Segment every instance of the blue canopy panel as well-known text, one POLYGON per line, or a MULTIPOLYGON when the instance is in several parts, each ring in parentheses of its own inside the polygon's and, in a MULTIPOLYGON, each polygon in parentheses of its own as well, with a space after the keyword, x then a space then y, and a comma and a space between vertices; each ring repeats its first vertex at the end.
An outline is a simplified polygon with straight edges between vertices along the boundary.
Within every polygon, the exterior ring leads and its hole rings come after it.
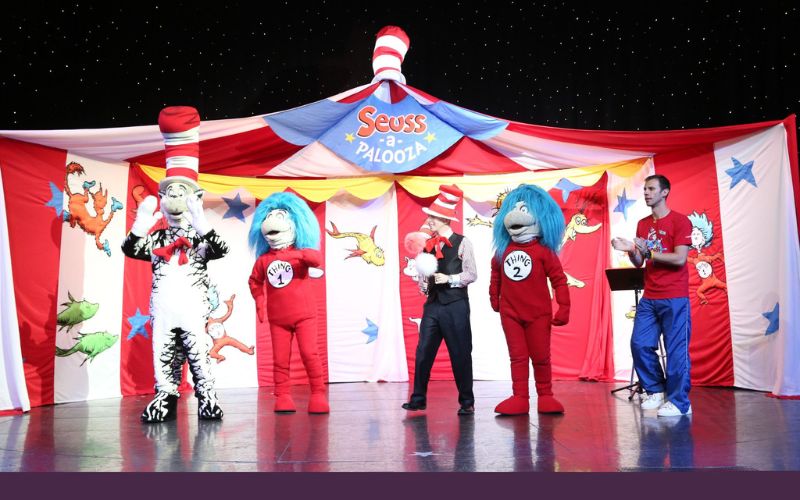
POLYGON ((328 130, 336 124, 356 107, 359 106, 360 102, 344 103, 324 99, 319 101, 285 111, 263 116, 266 122, 280 138, 292 144, 300 146, 306 146, 316 141, 328 130))
POLYGON ((292 144, 306 146, 317 140, 340 157, 370 172, 401 173, 414 170, 440 155, 464 136, 477 140, 484 140, 493 137, 505 129, 507 122, 440 101, 424 107, 410 95, 392 104, 373 95, 354 103, 343 103, 325 100, 263 117, 267 123, 279 137, 292 144))

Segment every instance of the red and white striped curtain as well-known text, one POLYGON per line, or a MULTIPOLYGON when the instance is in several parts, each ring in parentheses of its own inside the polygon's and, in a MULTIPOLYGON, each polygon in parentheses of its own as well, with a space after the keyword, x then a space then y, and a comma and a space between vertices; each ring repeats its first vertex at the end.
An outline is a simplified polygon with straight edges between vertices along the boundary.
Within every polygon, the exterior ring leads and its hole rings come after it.
MULTIPOLYGON (((698 246, 689 251, 693 329, 691 348, 693 382, 698 385, 735 386, 771 392, 779 396, 800 396, 800 362, 798 240, 786 128, 782 123, 747 135, 663 152, 624 169, 608 169, 587 179, 585 169, 448 178, 466 192, 454 229, 470 238, 475 247, 480 278, 469 289, 472 310, 474 374, 478 380, 509 379, 507 350, 497 316, 487 305, 492 218, 499 196, 522 182, 539 183, 561 205, 567 222, 583 229, 569 234, 560 257, 570 280, 573 305, 571 323, 553 330, 554 375, 561 379, 606 380, 628 378, 632 293, 610 292, 603 273, 607 267, 629 265, 626 258, 609 247, 612 236, 631 236, 637 220, 650 213, 640 196, 644 177, 655 171, 671 178, 670 207, 696 220, 698 246)), ((140 167, 98 160, 39 146, 0 139, 0 164, 13 286, 5 270, 1 280, 3 297, 13 295, 16 309, 3 299, 2 342, 6 386, 0 387, 0 409, 25 407, 20 378, 22 368, 30 406, 152 392, 153 383, 149 320, 150 264, 125 258, 119 250, 142 195, 155 192, 155 183, 140 167), (107 344, 95 357, 80 350, 82 337, 104 333, 107 344), (66 168, 73 161, 82 167, 81 173, 66 168), (18 333, 10 320, 14 309, 18 319, 18 333), (74 228, 64 214, 75 217, 74 228)), ((323 231, 324 275, 316 280, 320 324, 318 342, 329 381, 406 381, 413 376, 413 356, 423 299, 412 278, 402 236, 419 228, 435 190, 417 190, 406 178, 367 200, 343 190, 309 203, 323 231), (356 234, 367 236, 386 256, 380 264, 350 254, 359 247, 356 234)), ((233 310, 223 324, 227 335, 256 350, 252 355, 229 345, 219 352, 226 358, 214 365, 218 388, 251 387, 272 384, 269 326, 258 324, 246 282, 254 259, 245 243, 257 199, 244 179, 226 191, 208 191, 203 200, 209 221, 232 249, 229 255, 208 265, 219 303, 213 318, 233 310)), ((444 346, 434 367, 432 379, 452 378, 444 346)), ((292 381, 302 384, 306 379, 297 353, 292 364, 292 381)))

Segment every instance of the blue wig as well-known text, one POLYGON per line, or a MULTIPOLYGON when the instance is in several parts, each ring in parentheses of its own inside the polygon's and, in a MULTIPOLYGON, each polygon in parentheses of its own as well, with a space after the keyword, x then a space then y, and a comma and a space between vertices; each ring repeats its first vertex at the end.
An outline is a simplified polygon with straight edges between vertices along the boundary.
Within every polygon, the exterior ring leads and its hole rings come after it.
POLYGON ((498 212, 495 217, 493 225, 493 245, 495 258, 500 259, 512 240, 503 223, 504 218, 515 206, 520 201, 524 202, 531 214, 538 219, 541 230, 540 243, 556 252, 560 250, 565 229, 565 221, 561 208, 546 191, 535 185, 522 184, 506 195, 498 212))
POLYGON ((279 192, 269 196, 259 204, 254 214, 248 238, 250 248, 254 251, 257 257, 262 255, 270 250, 269 244, 261 232, 261 227, 268 214, 275 209, 282 209, 287 211, 295 225, 295 241, 294 246, 299 249, 306 248, 318 249, 320 242, 320 231, 318 221, 305 201, 295 194, 287 192, 279 192))

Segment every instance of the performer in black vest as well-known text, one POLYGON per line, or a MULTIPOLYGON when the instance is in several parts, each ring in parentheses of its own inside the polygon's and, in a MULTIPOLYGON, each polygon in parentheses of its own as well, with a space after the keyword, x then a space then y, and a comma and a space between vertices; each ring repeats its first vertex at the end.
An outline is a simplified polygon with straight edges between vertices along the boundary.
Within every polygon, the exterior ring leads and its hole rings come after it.
POLYGON ((424 250, 436 256, 438 266, 437 271, 426 279, 420 278, 420 288, 428 297, 424 307, 416 353, 414 388, 409 401, 401 406, 407 410, 425 410, 427 402, 426 398, 427 388, 434 359, 443 339, 447 347, 458 391, 459 415, 470 415, 474 413, 473 377, 472 368, 472 337, 467 286, 476 280, 477 274, 472 243, 462 235, 454 233, 449 223, 456 220, 455 207, 464 194, 456 185, 443 185, 437 198, 430 207, 421 209, 428 215, 426 223, 433 233, 424 250))

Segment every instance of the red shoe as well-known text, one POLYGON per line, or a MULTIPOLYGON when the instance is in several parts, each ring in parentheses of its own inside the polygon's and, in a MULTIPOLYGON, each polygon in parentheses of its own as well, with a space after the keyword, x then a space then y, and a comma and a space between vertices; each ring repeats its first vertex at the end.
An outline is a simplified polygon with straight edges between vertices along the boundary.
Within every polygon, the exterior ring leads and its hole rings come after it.
POLYGON ((329 405, 325 394, 321 393, 312 393, 310 397, 308 408, 308 412, 312 414, 325 414, 329 413, 329 405))
POLYGON ((513 395, 512 396, 503 401, 495 407, 495 412, 504 415, 519 415, 528 414, 530 410, 529 398, 513 395))
POLYGON ((564 413, 564 409, 563 405, 552 396, 538 396, 538 403, 537 407, 538 413, 552 413, 559 414, 564 413))
POLYGON ((275 404, 274 411, 280 413, 291 413, 296 411, 296 407, 292 398, 290 394, 277 395, 275 404))

